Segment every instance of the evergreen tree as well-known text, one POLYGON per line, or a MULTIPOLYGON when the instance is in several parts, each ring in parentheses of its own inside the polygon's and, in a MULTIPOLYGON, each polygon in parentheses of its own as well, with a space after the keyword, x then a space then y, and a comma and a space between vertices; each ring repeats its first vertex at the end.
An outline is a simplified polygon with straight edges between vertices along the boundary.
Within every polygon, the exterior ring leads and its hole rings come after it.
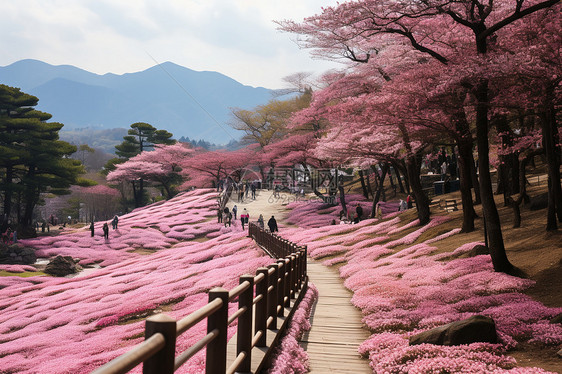
MULTIPOLYGON (((173 145, 177 142, 172 138, 173 134, 165 130, 159 130, 147 123, 142 122, 138 122, 131 125, 128 131, 128 135, 123 137, 123 142, 115 147, 118 158, 114 158, 108 161, 105 166, 104 171, 106 175, 110 172, 115 170, 117 165, 123 163, 144 151, 148 150, 152 150, 155 144, 173 145)), ((144 189, 144 183, 142 178, 137 181, 133 181, 133 191, 135 207, 143 206, 145 202, 144 189)))
POLYGON ((74 184, 88 184, 91 183, 78 177, 85 172, 79 160, 70 159, 69 156, 76 151, 76 147, 66 142, 59 140, 59 131, 64 124, 46 122, 52 115, 32 109, 38 102, 38 98, 24 93, 19 89, 0 84, 0 154, 0 191, 4 203, 1 227, 3 231, 12 217, 16 213, 18 224, 24 228, 31 227, 34 207, 40 202, 41 194, 47 192, 59 195, 69 193, 68 188, 74 184))

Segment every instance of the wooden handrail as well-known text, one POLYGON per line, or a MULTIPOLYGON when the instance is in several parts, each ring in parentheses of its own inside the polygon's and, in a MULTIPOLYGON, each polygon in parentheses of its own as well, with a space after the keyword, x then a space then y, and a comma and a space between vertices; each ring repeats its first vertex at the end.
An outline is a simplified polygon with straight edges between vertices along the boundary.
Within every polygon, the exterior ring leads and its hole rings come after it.
POLYGON ((277 342, 305 291, 307 286, 306 259, 306 246, 301 247, 278 236, 265 231, 251 223, 250 232, 252 236, 261 247, 265 247, 279 260, 266 268, 259 268, 255 275, 241 275, 239 284, 230 291, 220 288, 209 291, 209 303, 178 321, 162 314, 149 317, 146 322, 145 341, 127 352, 92 372, 94 374, 117 374, 126 373, 143 362, 143 374, 163 374, 172 373, 202 349, 207 347, 206 373, 231 373, 238 372, 251 373, 253 367, 263 368, 273 345, 267 347, 268 341, 277 342), (206 318, 207 320, 207 334, 202 338, 176 357, 175 352, 176 338, 206 318), (227 327, 237 319, 236 355, 229 366, 226 361, 227 327), (268 348, 257 365, 252 365, 252 352, 255 347, 268 348), (238 297, 238 309, 228 316, 228 305, 238 297), (284 317, 285 308, 290 307, 292 299, 296 299, 286 317, 278 327, 278 317, 284 317))

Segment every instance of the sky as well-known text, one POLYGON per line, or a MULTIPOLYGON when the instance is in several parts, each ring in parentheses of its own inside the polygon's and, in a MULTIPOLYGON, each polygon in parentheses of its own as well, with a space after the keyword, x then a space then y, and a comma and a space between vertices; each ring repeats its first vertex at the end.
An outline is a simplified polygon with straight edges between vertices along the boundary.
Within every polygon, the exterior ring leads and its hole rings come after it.
POLYGON ((137 0, 20 0, 0 2, 0 66, 5 66, 22 59, 36 59, 55 65, 73 65, 97 74, 113 73, 120 74, 144 70, 159 63, 169 61, 197 71, 218 71, 246 85, 276 89, 288 86, 281 78, 298 72, 308 72, 319 74, 330 69, 341 67, 339 63, 312 59, 309 50, 301 50, 294 41, 296 36, 278 31, 273 20, 297 20, 319 13, 322 6, 336 5, 336 0, 137 0))

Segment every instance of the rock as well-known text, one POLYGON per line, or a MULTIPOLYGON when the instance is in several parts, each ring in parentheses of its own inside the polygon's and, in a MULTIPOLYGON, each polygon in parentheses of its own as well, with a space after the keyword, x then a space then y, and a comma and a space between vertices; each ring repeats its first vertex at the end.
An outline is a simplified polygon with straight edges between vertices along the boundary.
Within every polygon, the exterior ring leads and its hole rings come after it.
POLYGON ((490 254, 488 247, 487 247, 483 245, 475 245, 471 250, 467 252, 467 256, 470 257, 474 257, 479 255, 483 255, 490 254))
POLYGON ((71 274, 77 273, 81 268, 78 264, 77 266, 78 261, 69 256, 62 256, 58 255, 53 259, 47 265, 44 271, 49 274, 55 276, 65 276, 71 274))
POLYGON ((0 264, 34 264, 36 261, 36 256, 34 248, 24 247, 19 244, 13 244, 8 246, 4 246, 0 245, 0 264))
POLYGON ((429 330, 413 336, 409 340, 410 345, 422 344, 425 343, 450 346, 455 345, 468 344, 478 342, 497 343, 498 340, 494 320, 488 317, 479 315, 475 315, 465 320, 455 322, 429 330))
POLYGON ((544 193, 533 197, 531 197, 530 204, 530 210, 534 211, 535 210, 539 210, 544 209, 548 207, 548 193, 544 193))
POLYGON ((551 319, 550 322, 551 323, 556 324, 554 323, 562 324, 562 313, 559 314, 551 319))

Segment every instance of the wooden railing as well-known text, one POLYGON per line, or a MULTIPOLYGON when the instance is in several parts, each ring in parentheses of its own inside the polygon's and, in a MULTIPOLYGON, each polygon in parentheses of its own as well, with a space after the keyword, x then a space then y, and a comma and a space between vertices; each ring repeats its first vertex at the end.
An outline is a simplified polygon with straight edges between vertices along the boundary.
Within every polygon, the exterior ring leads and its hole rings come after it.
POLYGON ((264 230, 252 221, 249 225, 249 236, 253 238, 256 242, 259 245, 274 258, 281 258, 297 251, 304 250, 306 255, 306 246, 301 247, 277 235, 264 230))
MULTIPOLYGON (((229 291, 222 288, 214 288, 209 293, 208 304, 178 321, 164 314, 160 314, 147 318, 145 328, 145 341, 127 352, 94 371, 92 374, 112 374, 125 373, 142 363, 144 374, 171 374, 198 352, 206 346, 206 373, 257 373, 268 366, 271 353, 280 338, 297 306, 307 290, 308 279, 306 271, 306 248, 285 244, 274 245, 276 251, 282 247, 287 254, 266 268, 259 268, 255 276, 247 275, 240 276, 240 285, 229 291), (204 319, 207 319, 207 335, 179 355, 175 356, 176 338, 204 319), (237 332, 230 342, 227 341, 227 328, 238 319, 237 332), (237 298, 239 308, 228 316, 228 305, 237 298)), ((282 240, 276 236, 269 243, 275 243, 282 240)), ((271 235, 265 232, 259 237, 264 240, 264 234, 271 235)))

